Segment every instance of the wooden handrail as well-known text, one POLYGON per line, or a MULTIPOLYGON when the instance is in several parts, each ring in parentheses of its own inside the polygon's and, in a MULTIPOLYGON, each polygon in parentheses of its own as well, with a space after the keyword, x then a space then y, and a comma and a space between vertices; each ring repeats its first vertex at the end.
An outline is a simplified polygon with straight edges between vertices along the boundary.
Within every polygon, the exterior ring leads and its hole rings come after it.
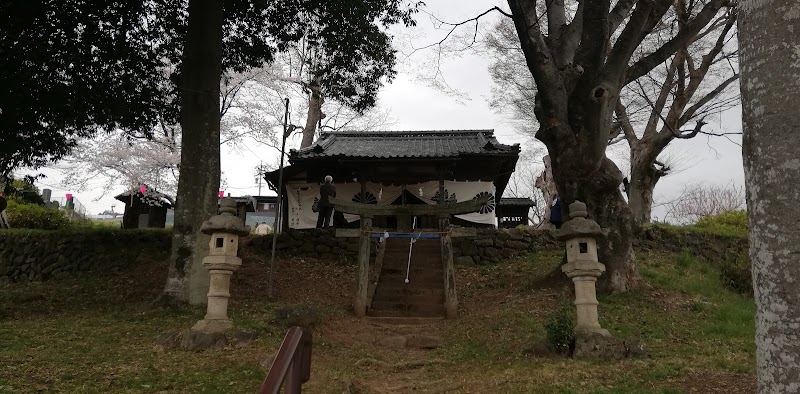
POLYGON ((292 327, 288 331, 271 366, 267 376, 261 386, 259 394, 278 394, 283 386, 285 394, 301 394, 302 384, 310 379, 312 344, 312 333, 299 327, 292 327))

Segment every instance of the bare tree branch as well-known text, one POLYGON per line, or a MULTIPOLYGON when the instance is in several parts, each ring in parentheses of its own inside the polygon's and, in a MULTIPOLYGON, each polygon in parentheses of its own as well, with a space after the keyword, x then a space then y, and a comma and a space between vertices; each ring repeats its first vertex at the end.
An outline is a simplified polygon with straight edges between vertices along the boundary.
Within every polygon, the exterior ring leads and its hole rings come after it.
POLYGON ((653 5, 652 0, 642 0, 637 3, 632 15, 626 25, 613 47, 606 62, 604 73, 604 79, 612 84, 612 86, 621 86, 622 79, 626 73, 628 64, 633 53, 640 43, 637 37, 640 37, 650 15, 653 5))
MULTIPOLYGON (((565 103, 558 97, 566 97, 567 93, 560 73, 554 64, 552 55, 544 39, 535 8, 529 1, 519 0, 508 0, 513 14, 523 16, 523 18, 514 18, 515 26, 521 42, 521 47, 525 56, 527 64, 534 78, 539 93, 548 104, 547 109, 550 113, 544 115, 549 119, 566 119, 567 109, 565 103)), ((552 137, 547 135, 551 133, 552 128, 541 128, 539 132, 544 142, 552 137)))
POLYGON ((630 119, 628 115, 626 106, 621 102, 623 101, 619 100, 618 101, 615 108, 615 113, 619 122, 620 122, 625 138, 628 142, 630 148, 634 149, 637 147, 639 140, 630 121, 630 119))
POLYGON ((608 18, 609 24, 609 30, 612 34, 618 29, 621 24, 627 17, 637 0, 619 0, 611 11, 608 18))
POLYGON ((680 124, 684 124, 694 117, 699 110, 713 100, 720 94, 727 89, 728 86, 739 79, 739 74, 735 74, 724 81, 693 105, 684 111, 678 122, 680 124))
POLYGON ((702 10, 682 29, 673 38, 649 55, 637 61, 629 68, 626 80, 626 84, 638 79, 666 60, 681 48, 694 36, 700 32, 714 17, 718 12, 729 0, 710 0, 702 10))
POLYGON ((581 85, 588 85, 594 82, 590 80, 597 70, 600 70, 609 43, 610 33, 608 21, 609 13, 610 1, 606 0, 584 0, 585 3, 583 13, 583 24, 580 43, 575 56, 575 63, 584 68, 581 85))
POLYGON ((585 0, 578 0, 578 6, 576 10, 574 18, 566 28, 562 36, 561 45, 557 50, 559 54, 558 57, 558 64, 563 67, 565 64, 573 63, 575 54, 580 41, 583 24, 583 13, 585 2, 585 0))
MULTIPOLYGON (((659 95, 657 98, 655 103, 652 108, 650 117, 646 126, 645 127, 644 135, 648 135, 656 133, 659 117, 665 106, 670 93, 675 83, 675 74, 676 70, 681 64, 684 56, 682 53, 678 53, 671 62, 666 75, 662 83, 659 95)), ((637 82, 642 90, 643 97, 646 96, 642 84, 637 81, 637 82)))
POLYGON ((411 53, 412 54, 418 51, 430 48, 436 46, 441 46, 455 31, 459 27, 469 23, 474 22, 476 31, 477 33, 477 28, 480 18, 492 12, 497 12, 509 18, 513 16, 496 6, 485 11, 474 17, 459 22, 453 23, 443 21, 435 16, 425 11, 431 18, 433 18, 442 25, 446 25, 451 27, 445 36, 437 42, 432 43, 419 48, 415 48, 411 53))
POLYGON ((546 10, 548 25, 548 36, 552 42, 561 44, 562 40, 563 29, 566 25, 566 12, 564 2, 564 0, 551 0, 547 2, 546 10))

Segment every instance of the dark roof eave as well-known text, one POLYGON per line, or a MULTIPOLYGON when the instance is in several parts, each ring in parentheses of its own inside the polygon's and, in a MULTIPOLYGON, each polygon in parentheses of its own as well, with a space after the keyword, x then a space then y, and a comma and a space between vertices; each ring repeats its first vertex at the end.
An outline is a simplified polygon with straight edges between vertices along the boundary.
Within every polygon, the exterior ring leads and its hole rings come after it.
POLYGON ((346 131, 322 132, 319 139, 309 146, 298 150, 289 150, 290 163, 322 157, 334 158, 345 157, 366 160, 394 158, 409 158, 413 159, 455 157, 467 154, 478 155, 518 154, 521 150, 519 144, 508 145, 500 143, 494 135, 494 129, 477 129, 475 130, 440 130, 376 131, 346 131), (378 148, 392 145, 395 149, 383 150, 378 148), (391 156, 380 152, 395 151, 391 156), (408 143, 414 141, 416 148, 408 143), (434 145, 438 148, 428 149, 434 145))
POLYGON ((444 156, 413 156, 409 155, 403 156, 352 156, 343 154, 333 155, 321 155, 298 157, 290 157, 289 161, 292 165, 310 161, 316 161, 333 160, 350 162, 367 161, 382 161, 391 160, 404 161, 408 160, 423 161, 437 161, 460 160, 467 158, 518 158, 519 150, 510 152, 484 152, 476 153, 470 152, 444 156))

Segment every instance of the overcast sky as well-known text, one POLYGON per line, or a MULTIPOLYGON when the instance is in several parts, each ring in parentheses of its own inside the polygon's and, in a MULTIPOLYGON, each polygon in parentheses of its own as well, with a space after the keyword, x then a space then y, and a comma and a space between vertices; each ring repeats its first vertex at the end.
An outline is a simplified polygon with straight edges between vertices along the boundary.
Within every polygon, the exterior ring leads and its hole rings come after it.
MULTIPOLYGON (((383 89, 379 96, 379 107, 389 110, 395 122, 388 128, 398 130, 468 129, 494 129, 501 143, 519 143, 528 150, 536 143, 531 136, 518 134, 508 123, 510 119, 494 112, 487 104, 491 94, 492 82, 487 68, 490 60, 475 51, 461 51, 457 57, 447 56, 441 60, 442 76, 449 87, 458 92, 456 96, 434 87, 424 78, 432 76, 434 48, 411 53, 413 48, 419 48, 435 43, 445 36, 448 30, 436 27, 432 18, 425 13, 419 13, 417 27, 411 30, 397 29, 396 43, 401 52, 401 61, 397 78, 383 89)), ((734 136, 731 141, 720 138, 699 137, 691 140, 675 140, 670 147, 668 155, 678 158, 680 171, 661 180, 656 188, 656 201, 665 201, 678 194, 684 185, 691 182, 743 185, 740 136, 734 136)), ((222 169, 226 185, 225 190, 233 195, 257 195, 258 189, 253 173, 260 161, 275 163, 279 155, 272 149, 252 144, 239 153, 223 146, 222 169)), ((470 18, 493 6, 492 1, 466 0, 426 0, 427 11, 443 20, 455 22, 470 18)), ((72 191, 93 215, 117 205, 116 210, 121 211, 121 204, 108 195, 99 199, 100 190, 76 192, 59 187, 60 175, 52 170, 44 170, 48 176, 38 186, 52 188, 56 197, 72 191)), ((741 132, 741 113, 738 107, 707 120, 709 131, 741 132)), ((622 168, 627 166, 623 158, 628 145, 622 143, 611 149, 609 154, 622 168)), ((491 14, 479 23, 479 32, 489 28, 497 15, 491 14)), ((299 146, 299 138, 293 138, 289 140, 290 149, 299 146)), ((664 211, 657 208, 653 217, 660 218, 664 211)), ((273 194, 264 185, 262 195, 273 194)))

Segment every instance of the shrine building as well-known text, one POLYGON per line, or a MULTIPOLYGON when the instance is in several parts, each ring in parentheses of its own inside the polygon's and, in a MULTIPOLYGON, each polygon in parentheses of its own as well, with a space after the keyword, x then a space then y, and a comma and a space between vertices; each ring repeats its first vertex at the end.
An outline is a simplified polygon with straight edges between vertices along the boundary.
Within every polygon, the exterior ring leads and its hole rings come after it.
MULTIPOLYGON (((467 201, 489 196, 488 201, 476 212, 456 215, 450 220, 453 225, 465 227, 497 227, 497 206, 517 163, 520 151, 520 144, 506 145, 497 141, 492 130, 443 130, 439 131, 349 131, 323 132, 318 140, 309 147, 289 152, 289 165, 284 168, 284 220, 288 228, 303 229, 316 227, 317 214, 313 208, 319 196, 319 186, 327 174, 333 177, 338 199, 361 203, 380 205, 433 205, 467 201)), ((412 217, 379 215, 373 218, 372 227, 404 231, 437 227, 436 215, 424 215, 412 217)), ((346 214, 334 222, 335 227, 358 227, 358 215, 346 214)), ((265 177, 273 190, 277 190, 279 171, 273 171, 265 177)))

